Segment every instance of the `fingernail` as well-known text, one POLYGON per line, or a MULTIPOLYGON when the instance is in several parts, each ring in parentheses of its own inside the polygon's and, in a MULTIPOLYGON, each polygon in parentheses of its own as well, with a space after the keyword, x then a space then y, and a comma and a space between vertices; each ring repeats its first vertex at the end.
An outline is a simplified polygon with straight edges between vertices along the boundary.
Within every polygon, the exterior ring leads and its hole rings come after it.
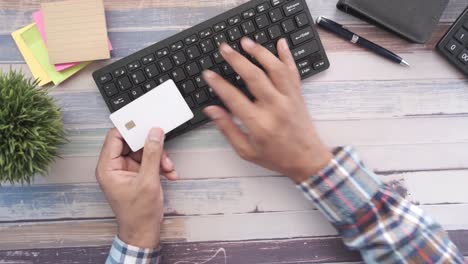
POLYGON ((149 133, 148 138, 149 141, 158 142, 162 142, 164 137, 164 131, 162 129, 158 128, 152 128, 149 133))
POLYGON ((286 41, 287 40, 283 38, 279 40, 279 44, 281 49, 285 50, 289 49, 288 45, 286 41))
POLYGON ((171 171, 174 170, 174 164, 170 158, 168 157, 167 157, 163 160, 164 166, 165 168, 171 171))
POLYGON ((204 78, 208 79, 212 79, 216 76, 214 72, 210 70, 206 70, 202 72, 204 73, 203 74, 204 78))
POLYGON ((227 54, 233 52, 233 49, 230 47, 231 46, 225 43, 223 43, 220 48, 221 53, 223 53, 227 54))
POLYGON ((244 48, 251 49, 255 46, 255 42, 249 38, 248 37, 244 37, 242 40, 242 44, 244 48))
POLYGON ((209 106, 203 109, 203 113, 209 117, 210 119, 215 120, 220 118, 221 116, 221 115, 216 109, 214 106, 209 106))

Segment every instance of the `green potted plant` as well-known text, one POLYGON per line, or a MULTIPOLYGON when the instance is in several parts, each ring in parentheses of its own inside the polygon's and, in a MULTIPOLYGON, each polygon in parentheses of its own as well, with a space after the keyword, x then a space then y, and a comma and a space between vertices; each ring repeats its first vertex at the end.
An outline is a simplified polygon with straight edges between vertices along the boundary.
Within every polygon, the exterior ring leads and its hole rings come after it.
POLYGON ((13 71, 6 73, 0 72, 0 184, 4 182, 25 184, 23 183, 31 183, 35 175, 39 174, 43 175, 47 174, 48 167, 58 155, 58 149, 60 145, 66 142, 63 124, 60 110, 53 98, 48 95, 47 90, 37 86, 38 82, 30 78, 26 78, 21 72, 13 71))

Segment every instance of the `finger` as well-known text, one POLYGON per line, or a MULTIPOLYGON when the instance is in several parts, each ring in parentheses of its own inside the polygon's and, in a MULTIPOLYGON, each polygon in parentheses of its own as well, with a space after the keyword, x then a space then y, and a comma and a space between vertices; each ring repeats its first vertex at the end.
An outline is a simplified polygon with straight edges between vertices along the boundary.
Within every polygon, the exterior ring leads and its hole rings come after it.
POLYGON ((232 67, 244 81, 247 85, 250 91, 257 99, 262 100, 269 100, 275 96, 275 90, 273 85, 263 70, 262 70, 256 66, 246 58, 226 44, 224 43, 220 46, 220 51, 223 57, 232 67))
POLYGON ((229 114, 225 110, 218 106, 209 106, 203 110, 205 114, 213 120, 218 128, 223 134, 233 147, 239 155, 245 159, 250 159, 253 149, 249 141, 248 135, 241 130, 234 122, 229 114))
POLYGON ((255 112, 255 106, 239 89, 235 87, 213 71, 206 70, 202 73, 205 79, 209 86, 213 88, 215 92, 224 103, 230 110, 233 114, 239 117, 242 121, 247 123, 254 110, 255 112))
POLYGON ((121 156, 124 150, 125 143, 121 135, 118 131, 117 129, 113 128, 108 132, 102 148, 100 156, 100 160, 103 161, 111 160, 117 158, 121 156))
POLYGON ((177 173, 175 169, 175 166, 173 162, 168 156, 166 151, 164 150, 162 155, 161 162, 161 172, 167 179, 172 180, 176 180, 177 178, 177 173))
POLYGON ((154 128, 150 130, 143 150, 142 161, 139 176, 141 181, 147 183, 156 180, 159 182, 160 164, 163 150, 164 138, 164 131, 159 128, 154 128))
POLYGON ((249 37, 244 37, 241 41, 242 48, 251 56, 255 58, 263 67, 267 71, 268 75, 275 85, 279 89, 289 82, 289 78, 288 74, 287 67, 283 62, 267 49, 261 45, 253 41, 249 37))
POLYGON ((285 64, 286 64, 290 71, 295 73, 296 77, 300 78, 296 63, 291 52, 287 43, 286 39, 283 38, 279 40, 277 44, 277 48, 280 60, 285 64))

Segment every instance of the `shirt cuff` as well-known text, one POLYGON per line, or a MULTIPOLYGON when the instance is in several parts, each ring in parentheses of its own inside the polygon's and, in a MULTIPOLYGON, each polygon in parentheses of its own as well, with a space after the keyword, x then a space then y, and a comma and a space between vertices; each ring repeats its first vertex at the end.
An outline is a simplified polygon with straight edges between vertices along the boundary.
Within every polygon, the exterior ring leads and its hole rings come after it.
POLYGON ((109 255, 107 259, 106 264, 134 264, 138 263, 147 264, 158 264, 160 259, 160 248, 154 249, 141 248, 127 244, 118 238, 119 237, 115 235, 109 255))
POLYGON ((367 204, 379 190, 383 186, 383 182, 372 172, 366 168, 353 148, 348 146, 338 148, 333 151, 334 157, 327 166, 307 180, 296 186, 302 190, 307 198, 313 201, 317 208, 334 224, 340 224, 348 222, 359 209, 367 204))

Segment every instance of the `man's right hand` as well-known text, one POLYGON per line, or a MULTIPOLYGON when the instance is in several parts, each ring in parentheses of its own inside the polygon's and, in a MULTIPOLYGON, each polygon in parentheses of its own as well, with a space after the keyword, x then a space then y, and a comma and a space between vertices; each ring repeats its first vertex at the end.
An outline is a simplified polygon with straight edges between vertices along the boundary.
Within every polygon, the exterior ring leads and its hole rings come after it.
POLYGON ((242 158, 269 169, 279 172, 288 176, 297 183, 303 182, 328 164, 332 157, 330 150, 322 142, 317 134, 300 91, 300 77, 294 60, 285 40, 278 41, 278 47, 279 59, 262 46, 247 38, 243 38, 241 42, 243 49, 260 63, 266 71, 266 73, 225 43, 219 49, 225 59, 241 77, 248 86, 250 91, 255 96, 256 101, 252 102, 235 87, 212 71, 204 71, 204 78, 234 115, 238 117, 245 126, 246 132, 235 124, 231 116, 223 108, 216 106, 208 106, 204 111, 215 123, 242 158))

